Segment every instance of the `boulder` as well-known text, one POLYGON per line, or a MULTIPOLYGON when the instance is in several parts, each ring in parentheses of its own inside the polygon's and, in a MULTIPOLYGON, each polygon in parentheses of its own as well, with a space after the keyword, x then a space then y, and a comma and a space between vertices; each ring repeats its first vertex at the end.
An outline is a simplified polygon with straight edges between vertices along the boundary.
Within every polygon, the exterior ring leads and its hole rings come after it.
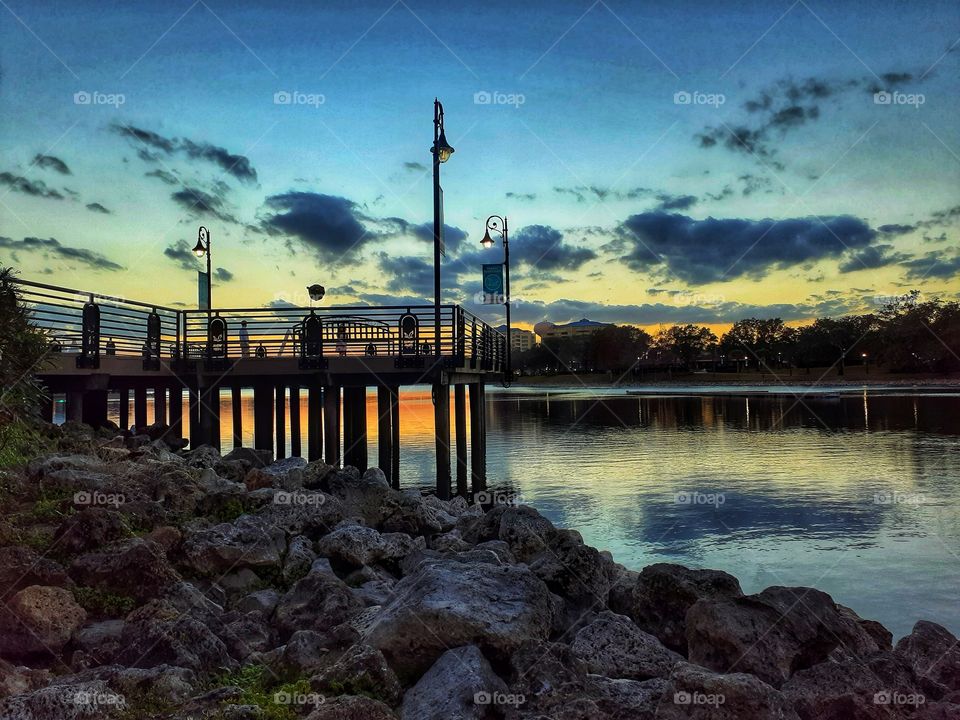
POLYGON ((585 691, 591 702, 597 709, 596 717, 607 718, 614 720, 656 720, 667 683, 667 679, 659 678, 642 681, 623 679, 613 679, 598 675, 587 675, 585 691))
POLYGON ((529 562, 531 570, 547 584, 551 591, 570 601, 577 607, 606 606, 611 585, 615 575, 613 563, 594 548, 584 545, 579 534, 574 531, 556 530, 551 537, 549 547, 536 554, 529 562))
POLYGON ((576 710, 583 713, 579 717, 603 717, 593 701, 587 699, 588 673, 584 663, 573 653, 568 645, 537 640, 526 640, 519 645, 509 659, 510 679, 508 693, 523 700, 521 718, 557 717, 569 710, 576 710))
POLYGON ((59 683, 50 685, 26 694, 11 696, 0 702, 0 717, 12 720, 81 720, 117 718, 124 709, 124 698, 114 691, 102 680, 78 681, 73 684, 59 683))
POLYGON ((221 461, 221 457, 220 452, 210 445, 202 445, 185 453, 184 456, 186 462, 190 467, 199 468, 211 468, 217 463, 221 461))
POLYGON ((676 665, 684 660, 682 656, 664 647, 657 638, 639 629, 629 618, 605 610, 593 621, 578 631, 571 645, 572 652, 583 661, 589 672, 612 678, 640 680, 667 676, 676 665))
POLYGON ((357 644, 352 646, 331 665, 312 678, 310 682, 312 689, 327 696, 339 694, 362 695, 380 700, 393 707, 398 703, 402 695, 401 687, 395 674, 390 668, 381 652, 365 644, 357 644))
POLYGON ((132 539, 82 555, 74 560, 70 567, 70 574, 79 585, 93 587, 112 593, 132 597, 142 602, 162 594, 167 587, 179 581, 179 576, 169 563, 163 550, 151 541, 140 538, 132 539))
POLYGON ((658 563, 646 567, 638 574, 630 572, 620 574, 616 588, 611 593, 610 608, 616 612, 629 616, 641 629, 658 637, 665 646, 686 656, 687 651, 686 628, 686 613, 693 604, 702 599, 740 597, 744 595, 736 578, 722 571, 694 569, 674 564, 658 563), (627 585, 633 579, 634 585, 627 585))
POLYGON ((335 564, 351 567, 359 567, 376 563, 391 563, 395 564, 416 550, 426 546, 422 538, 413 538, 403 533, 388 533, 382 534, 373 528, 357 525, 343 525, 319 540, 317 548, 320 555, 327 557, 335 564))
POLYGON ((503 680, 496 675, 487 660, 476 646, 469 645, 446 651, 404 696, 401 714, 401 720, 482 720, 488 716, 491 706, 507 694, 507 688, 503 680))
POLYGON ((253 612, 259 612, 265 617, 270 617, 277 605, 280 599, 280 593, 276 590, 271 588, 267 588, 252 592, 240 599, 235 605, 235 609, 240 612, 246 613, 253 612))
POLYGON ((321 492, 299 490, 295 491, 273 490, 269 501, 255 513, 257 517, 287 533, 296 535, 300 534, 305 535, 311 539, 316 539, 330 532, 343 519, 343 509, 340 501, 336 498, 321 492))
POLYGON ((223 626, 218 632, 218 636, 225 644, 231 656, 242 662, 247 661, 250 656, 255 653, 262 653, 272 649, 277 645, 276 633, 259 612, 246 614, 232 613, 225 618, 223 626))
POLYGON ((316 558, 312 543, 307 537, 300 535, 294 535, 289 541, 286 554, 283 561, 282 576, 286 582, 291 583, 305 576, 309 571, 316 558))
POLYGON ((83 651, 93 664, 102 665, 111 661, 119 651, 123 629, 125 624, 123 620, 114 619, 97 622, 83 628, 75 635, 75 642, 78 648, 83 651))
POLYGON ((720 672, 749 672, 777 688, 795 672, 825 661, 833 654, 862 657, 881 650, 872 634, 838 608, 828 594, 811 588, 774 586, 752 596, 698 600, 687 612, 686 624, 689 661, 720 672))
POLYGON ((308 715, 306 720, 396 720, 396 717, 387 705, 379 701, 364 697, 352 696, 341 696, 328 700, 308 715))
POLYGON ((556 530, 551 522, 532 507, 522 506, 496 505, 477 520, 463 535, 464 539, 471 544, 475 544, 490 540, 500 540, 506 543, 514 557, 519 561, 526 563, 549 548, 556 535, 556 530))
POLYGON ((71 516, 64 518, 53 537, 60 551, 71 554, 84 552, 101 546, 130 534, 124 523, 123 516, 117 511, 99 507, 84 507, 71 516))
POLYGON ((750 720, 798 720, 798 716, 782 693, 750 674, 743 673, 715 674, 703 668, 684 663, 676 667, 667 680, 656 716, 657 720, 750 720))
POLYGON ((42 586, 33 585, 20 590, 11 597, 4 612, 0 616, 0 653, 6 656, 17 657, 39 654, 57 654, 86 620, 86 612, 75 600, 71 591, 60 587, 42 586))
POLYGON ((347 585, 332 573, 315 564, 308 574, 292 586, 281 598, 275 610, 274 620, 283 638, 299 630, 312 630, 321 632, 347 621, 363 608, 361 602, 355 598, 347 585))
POLYGON ((249 467, 263 467, 269 465, 273 460, 273 453, 269 450, 246 447, 239 447, 234 449, 222 458, 224 462, 240 462, 247 463, 249 467))
POLYGON ((399 582, 390 603, 381 610, 366 634, 366 642, 382 651, 400 678, 415 678, 428 669, 447 648, 458 645, 475 644, 497 661, 506 661, 514 649, 526 639, 546 639, 550 634, 558 614, 557 599, 550 594, 543 582, 524 567, 492 565, 486 562, 424 561, 416 571, 399 582))
POLYGON ((255 515, 243 515, 232 523, 223 523, 210 528, 187 532, 182 548, 186 564, 200 574, 217 575, 238 567, 259 568, 279 568, 286 549, 286 537, 284 531, 263 517, 255 515))
POLYGON ((25 694, 49 684, 52 676, 48 670, 38 670, 23 666, 16 666, 0 658, 0 700, 9 696, 25 694))
POLYGON ((58 562, 43 557, 28 547, 8 546, 0 548, 0 596, 5 598, 26 587, 33 585, 64 587, 72 587, 74 583, 65 570, 58 562))
POLYGON ((896 653, 905 657, 914 669, 918 676, 927 677, 953 691, 960 691, 960 646, 956 637, 943 627, 935 623, 922 620, 915 624, 910 634, 900 639, 896 646, 896 653))

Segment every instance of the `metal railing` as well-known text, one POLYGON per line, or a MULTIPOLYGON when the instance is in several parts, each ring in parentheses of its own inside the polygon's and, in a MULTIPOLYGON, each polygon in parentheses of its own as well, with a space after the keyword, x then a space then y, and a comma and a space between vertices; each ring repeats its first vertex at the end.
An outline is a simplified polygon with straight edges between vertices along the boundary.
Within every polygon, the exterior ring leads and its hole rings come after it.
MULTIPOLYGON (((34 325, 46 331, 54 351, 78 355, 78 366, 98 367, 101 356, 140 356, 146 369, 159 369, 160 359, 182 362, 287 357, 324 364, 329 357, 390 356, 407 363, 437 355, 434 306, 370 306, 307 308, 300 307, 185 310, 23 280, 15 280, 34 325)), ((453 304, 441 306, 438 352, 448 364, 497 372, 504 370, 506 338, 476 316, 453 304)))

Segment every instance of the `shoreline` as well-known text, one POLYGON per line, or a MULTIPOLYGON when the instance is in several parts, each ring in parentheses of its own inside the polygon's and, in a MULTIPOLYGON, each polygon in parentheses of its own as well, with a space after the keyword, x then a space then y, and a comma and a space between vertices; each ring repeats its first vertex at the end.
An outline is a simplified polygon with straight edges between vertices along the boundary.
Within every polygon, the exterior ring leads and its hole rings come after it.
POLYGON ((36 720, 88 717, 78 698, 101 697, 98 717, 170 719, 182 717, 437 720, 452 718, 667 720, 692 717, 806 720, 816 718, 946 718, 960 715, 960 647, 947 629, 922 620, 894 646, 890 632, 813 588, 771 587, 747 596, 728 572, 659 563, 634 571, 619 565, 609 553, 585 545, 577 530, 557 528, 531 506, 479 506, 459 497, 446 502, 415 489, 391 490, 379 470, 339 469, 294 457, 275 462, 262 451, 241 448, 222 456, 208 445, 184 453, 163 440, 164 425, 135 436, 72 424, 45 429, 57 453, 39 457, 22 470, 5 470, 0 573, 9 589, 0 642, 0 716, 36 720), (290 698, 309 698, 313 706, 290 708, 290 698), (914 704, 885 701, 903 696, 914 704))

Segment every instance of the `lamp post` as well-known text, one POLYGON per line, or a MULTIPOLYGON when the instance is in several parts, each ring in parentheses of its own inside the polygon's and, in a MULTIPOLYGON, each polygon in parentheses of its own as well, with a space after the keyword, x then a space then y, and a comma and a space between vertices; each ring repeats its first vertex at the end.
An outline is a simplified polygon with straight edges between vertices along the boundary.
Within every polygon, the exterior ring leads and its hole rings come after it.
POLYGON ((512 378, 512 358, 511 314, 510 291, 508 223, 507 218, 496 215, 491 215, 486 220, 485 234, 481 242, 482 246, 489 249, 496 243, 490 235, 490 230, 502 238, 504 253, 504 288, 505 292, 504 301, 506 316, 507 336, 506 359, 506 377, 508 383, 512 378))
POLYGON ((446 139, 444 129, 444 113, 442 104, 435 97, 434 108, 434 141, 431 150, 433 157, 433 196, 434 212, 433 225, 434 247, 434 285, 435 307, 435 355, 439 356, 441 352, 440 344, 441 336, 441 288, 440 269, 443 214, 442 205, 442 192, 440 184, 440 164, 446 162, 454 152, 454 148, 449 145, 446 139))
POLYGON ((869 374, 868 353, 864 352, 861 355, 864 367, 865 367, 865 374, 869 374))
POLYGON ((192 252, 199 258, 206 256, 207 294, 206 302, 208 311, 212 309, 212 282, 210 234, 204 226, 200 226, 198 233, 198 240, 192 252))

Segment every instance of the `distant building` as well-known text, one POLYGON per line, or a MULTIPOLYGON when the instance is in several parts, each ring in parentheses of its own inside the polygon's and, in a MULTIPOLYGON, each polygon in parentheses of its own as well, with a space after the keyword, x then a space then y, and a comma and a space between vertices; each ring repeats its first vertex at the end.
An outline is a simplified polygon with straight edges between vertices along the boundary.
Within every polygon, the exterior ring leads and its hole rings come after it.
POLYGON ((588 336, 597 330, 601 328, 610 326, 612 324, 594 321, 585 318, 571 323, 559 325, 546 321, 537 324, 534 328, 534 333, 543 340, 557 338, 570 338, 575 337, 588 336))
MULTIPOLYGON (((534 347, 536 343, 536 337, 532 331, 516 328, 512 328, 511 335, 511 346, 512 352, 517 353, 528 351, 534 347)), ((506 325, 501 325, 495 329, 506 335, 506 325)))

